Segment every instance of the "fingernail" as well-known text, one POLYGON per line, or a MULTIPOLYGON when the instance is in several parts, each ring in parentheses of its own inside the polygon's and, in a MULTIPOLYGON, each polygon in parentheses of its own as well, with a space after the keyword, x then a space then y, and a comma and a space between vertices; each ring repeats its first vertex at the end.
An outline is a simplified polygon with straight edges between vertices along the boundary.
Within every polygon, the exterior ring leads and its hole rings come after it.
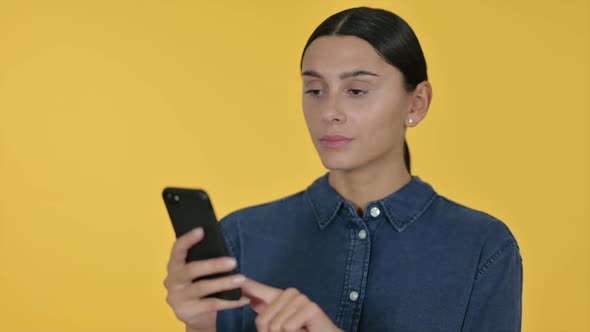
POLYGON ((241 282, 245 281, 245 277, 242 275, 239 275, 235 276, 232 280, 232 282, 237 284, 238 283, 243 283, 241 282))
POLYGON ((250 299, 248 298, 242 298, 241 301, 241 303, 245 304, 249 304, 250 303, 250 299))
POLYGON ((231 258, 226 260, 225 264, 228 268, 232 268, 236 267, 237 263, 237 261, 233 258, 231 258))
POLYGON ((193 230, 193 235, 197 236, 201 236, 203 233, 203 228, 201 227, 197 227, 197 228, 193 230))

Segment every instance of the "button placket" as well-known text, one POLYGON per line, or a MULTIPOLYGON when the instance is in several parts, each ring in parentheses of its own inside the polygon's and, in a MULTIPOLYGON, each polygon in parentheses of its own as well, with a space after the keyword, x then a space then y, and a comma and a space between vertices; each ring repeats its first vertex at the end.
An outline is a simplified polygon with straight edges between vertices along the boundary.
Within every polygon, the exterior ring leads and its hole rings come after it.
MULTIPOLYGON (((369 230, 366 221, 361 217, 355 214, 348 225, 350 238, 349 257, 347 260, 347 273, 344 282, 347 287, 343 288, 342 300, 337 317, 338 325, 342 326, 346 330, 354 331, 357 327, 361 311, 363 300, 362 291, 365 287, 367 274, 368 262, 370 258, 371 243, 369 230)), ((365 213, 370 214, 370 207, 365 213)))
POLYGON ((363 240, 367 238, 367 234, 366 230, 362 229, 358 232, 358 235, 359 239, 363 240))

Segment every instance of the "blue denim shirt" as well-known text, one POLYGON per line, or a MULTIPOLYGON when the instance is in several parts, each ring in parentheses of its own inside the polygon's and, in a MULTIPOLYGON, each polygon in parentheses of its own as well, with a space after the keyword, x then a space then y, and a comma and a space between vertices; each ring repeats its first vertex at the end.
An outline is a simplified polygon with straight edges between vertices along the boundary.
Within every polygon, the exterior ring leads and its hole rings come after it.
MULTIPOLYGON (((294 287, 320 306, 333 322, 346 331, 393 331, 397 332, 474 331, 521 331, 522 262, 517 242, 505 224, 489 215, 460 205, 438 195, 429 184, 416 177, 396 192, 381 200, 370 202, 361 219, 356 213, 354 207, 330 186, 327 174, 318 179, 304 191, 273 202, 236 211, 221 220, 230 251, 237 258, 240 272, 249 278, 280 289, 294 287)), ((218 316, 218 331, 256 331, 254 320, 257 314, 248 307, 220 312, 218 316)))

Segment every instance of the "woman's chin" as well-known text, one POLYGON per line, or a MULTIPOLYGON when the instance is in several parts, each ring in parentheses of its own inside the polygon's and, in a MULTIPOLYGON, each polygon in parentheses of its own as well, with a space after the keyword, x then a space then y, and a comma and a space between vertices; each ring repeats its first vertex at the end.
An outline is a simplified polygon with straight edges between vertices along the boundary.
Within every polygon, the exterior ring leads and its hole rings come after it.
POLYGON ((351 160, 350 160, 343 158, 321 158, 322 163, 325 168, 331 171, 342 170, 340 171, 345 171, 350 170, 355 168, 356 164, 356 163, 351 160))

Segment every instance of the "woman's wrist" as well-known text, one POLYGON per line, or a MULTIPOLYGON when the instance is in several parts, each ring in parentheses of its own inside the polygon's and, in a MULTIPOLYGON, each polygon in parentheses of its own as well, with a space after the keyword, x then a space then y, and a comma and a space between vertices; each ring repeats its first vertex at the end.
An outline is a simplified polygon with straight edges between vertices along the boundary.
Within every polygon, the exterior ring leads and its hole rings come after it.
POLYGON ((186 328, 186 332, 216 332, 216 330, 215 328, 207 329, 198 329, 192 328, 187 325, 186 328))

